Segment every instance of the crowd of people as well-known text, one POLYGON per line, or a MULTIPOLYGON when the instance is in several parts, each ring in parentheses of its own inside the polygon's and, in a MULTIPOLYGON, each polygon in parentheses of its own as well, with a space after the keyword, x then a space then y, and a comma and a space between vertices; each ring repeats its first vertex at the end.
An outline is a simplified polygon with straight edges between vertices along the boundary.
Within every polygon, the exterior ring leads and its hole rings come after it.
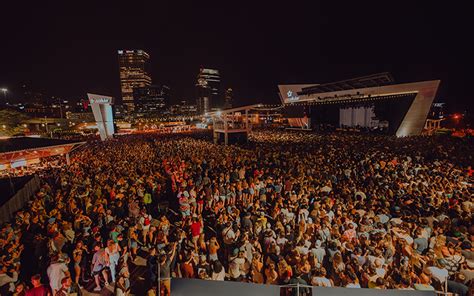
POLYGON ((207 135, 196 134, 180 135, 132 135, 104 142, 89 143, 73 153, 70 165, 41 170, 42 187, 25 208, 17 213, 15 220, 2 226, 0 233, 0 295, 80 295, 82 286, 98 291, 111 286, 116 295, 126 295, 138 285, 146 286, 147 295, 170 295, 170 278, 176 277, 286 285, 298 283, 311 286, 388 289, 447 290, 466 296, 472 287, 474 271, 474 242, 472 168, 474 153, 473 140, 444 137, 420 137, 398 138, 378 135, 318 134, 276 131, 253 132, 248 145, 213 145, 207 135), (140 257, 146 260, 145 281, 130 275, 140 257))

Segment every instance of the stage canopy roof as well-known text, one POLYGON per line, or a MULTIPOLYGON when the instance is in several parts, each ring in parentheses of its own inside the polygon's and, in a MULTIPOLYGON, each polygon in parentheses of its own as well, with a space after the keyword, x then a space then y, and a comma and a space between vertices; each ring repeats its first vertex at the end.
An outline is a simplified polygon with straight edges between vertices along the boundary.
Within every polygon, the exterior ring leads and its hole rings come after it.
POLYGON ((278 85, 280 97, 284 106, 301 106, 320 105, 337 104, 342 106, 346 104, 359 104, 378 100, 397 99, 402 100, 408 96, 414 95, 414 98, 409 105, 398 111, 392 110, 400 116, 401 121, 394 126, 395 135, 398 137, 420 135, 424 127, 431 106, 437 93, 440 82, 439 80, 425 81, 399 84, 395 84, 389 73, 382 73, 373 75, 331 83, 323 84, 306 84, 278 85))
POLYGON ((351 79, 328 83, 305 87, 297 94, 300 95, 307 95, 319 93, 332 92, 345 90, 365 88, 372 87, 389 85, 394 83, 394 80, 391 74, 387 72, 383 72, 385 73, 381 73, 360 77, 351 79))
POLYGON ((0 164, 7 164, 22 160, 28 161, 28 160, 41 158, 69 153, 72 149, 85 143, 85 142, 67 140, 43 138, 21 137, 11 137, 13 138, 0 139, 0 164))

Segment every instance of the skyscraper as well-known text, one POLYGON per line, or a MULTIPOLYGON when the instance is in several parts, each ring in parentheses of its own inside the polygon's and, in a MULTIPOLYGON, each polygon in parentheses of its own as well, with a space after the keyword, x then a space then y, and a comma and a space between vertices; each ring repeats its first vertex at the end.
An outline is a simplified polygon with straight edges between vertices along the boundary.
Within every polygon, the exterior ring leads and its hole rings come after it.
POLYGON ((150 85, 152 86, 134 88, 133 93, 135 109, 135 113, 144 116, 154 116, 163 113, 169 102, 170 88, 165 85, 150 85))
POLYGON ((232 108, 233 102, 233 92, 232 88, 227 88, 226 92, 225 90, 224 102, 223 109, 227 109, 232 108))
POLYGON ((130 111, 134 110, 133 88, 151 86, 151 78, 148 69, 150 56, 144 50, 118 50, 119 67, 120 75, 121 90, 123 103, 127 108, 130 111))
POLYGON ((197 109, 199 114, 204 114, 210 111, 214 108, 219 107, 222 105, 220 101, 220 76, 218 70, 212 69, 201 68, 197 78, 196 88, 197 92, 197 109))

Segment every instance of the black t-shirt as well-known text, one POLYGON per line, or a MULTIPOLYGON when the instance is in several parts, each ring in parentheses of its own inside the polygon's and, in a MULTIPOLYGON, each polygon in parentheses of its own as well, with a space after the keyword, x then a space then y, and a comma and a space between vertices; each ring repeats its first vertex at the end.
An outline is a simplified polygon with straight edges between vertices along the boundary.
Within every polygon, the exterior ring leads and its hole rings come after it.
POLYGON ((147 263, 148 274, 149 280, 154 281, 156 280, 157 268, 157 256, 151 256, 147 259, 147 263))
POLYGON ((127 247, 128 247, 128 241, 124 239, 120 240, 119 239, 118 243, 122 250, 127 247))

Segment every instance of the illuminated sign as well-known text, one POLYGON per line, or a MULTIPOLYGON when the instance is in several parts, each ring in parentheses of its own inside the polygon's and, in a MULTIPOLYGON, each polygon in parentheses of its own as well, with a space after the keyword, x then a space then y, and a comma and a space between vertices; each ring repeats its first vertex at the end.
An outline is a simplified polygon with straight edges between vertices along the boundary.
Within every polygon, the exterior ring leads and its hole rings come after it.
POLYGON ((298 93, 302 91, 303 88, 315 86, 314 84, 298 84, 294 85, 278 85, 278 86, 280 97, 283 103, 292 103, 301 102, 306 97, 299 96, 298 93))
POLYGON ((124 54, 132 54, 136 53, 139 54, 143 54, 143 51, 141 50, 118 50, 118 54, 122 55, 122 54, 126 53, 124 54))
POLYGON ((219 71, 218 70, 210 69, 204 69, 203 68, 202 73, 207 74, 219 75, 219 71))
POLYGON ((299 96, 297 96, 297 94, 290 90, 287 93, 287 100, 290 101, 297 101, 299 100, 299 96))
POLYGON ((337 95, 321 97, 318 96, 318 97, 313 100, 320 101, 337 101, 344 100, 361 99, 365 98, 365 95, 358 93, 356 94, 346 94, 338 96, 337 95))
POLYGON ((94 104, 113 104, 113 98, 109 96, 100 95, 96 94, 89 94, 88 92, 87 96, 88 94, 89 101, 91 105, 94 104))
POLYGON ((93 104, 111 104, 112 102, 112 98, 108 97, 110 98, 102 98, 98 97, 100 98, 90 98, 90 103, 93 104))

